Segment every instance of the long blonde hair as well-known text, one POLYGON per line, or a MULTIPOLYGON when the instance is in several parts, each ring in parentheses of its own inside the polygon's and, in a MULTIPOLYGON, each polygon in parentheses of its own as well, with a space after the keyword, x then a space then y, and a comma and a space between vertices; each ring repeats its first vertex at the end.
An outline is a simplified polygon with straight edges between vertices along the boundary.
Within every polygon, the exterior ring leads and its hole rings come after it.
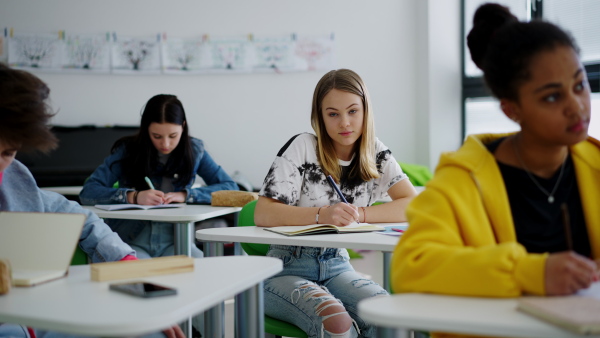
POLYGON ((317 136, 317 148, 316 150, 317 158, 326 176, 330 175, 338 182, 340 182, 342 171, 333 144, 332 140, 327 133, 322 112, 322 103, 323 99, 332 89, 336 89, 358 95, 362 100, 364 111, 362 134, 355 144, 358 158, 354 159, 359 163, 351 169, 350 177, 360 177, 364 182, 379 177, 376 165, 375 156, 375 142, 374 121, 372 115, 372 110, 368 91, 360 76, 353 71, 348 69, 331 70, 321 78, 315 89, 313 97, 311 116, 311 124, 317 136))

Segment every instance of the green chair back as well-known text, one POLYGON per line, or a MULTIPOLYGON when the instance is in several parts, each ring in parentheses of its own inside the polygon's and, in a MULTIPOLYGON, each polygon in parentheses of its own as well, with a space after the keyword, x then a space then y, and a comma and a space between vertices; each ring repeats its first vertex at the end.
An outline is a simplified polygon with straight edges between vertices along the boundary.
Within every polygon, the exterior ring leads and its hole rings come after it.
POLYGON ((403 171, 408 177, 411 182, 414 186, 423 186, 433 177, 433 173, 426 166, 402 162, 398 162, 400 166, 403 171))
MULTIPOLYGON (((265 327, 265 332, 278 336, 306 338, 307 334, 302 330, 296 326, 287 322, 276 319, 265 315, 264 325, 265 327)), ((244 206, 240 212, 238 218, 238 226, 255 226, 254 217, 254 213, 257 201, 251 201, 244 206)), ((241 243, 242 248, 248 255, 265 256, 269 249, 269 245, 267 244, 241 243)))
MULTIPOLYGON (((240 212, 238 218, 238 226, 255 226, 254 217, 254 213, 257 201, 251 201, 244 206, 240 212)), ((268 251, 270 246, 267 244, 241 243, 243 250, 249 255, 265 256, 268 251)))
POLYGON ((77 247, 74 253, 71 263, 71 265, 83 265, 88 264, 88 258, 86 253, 78 246, 77 247))

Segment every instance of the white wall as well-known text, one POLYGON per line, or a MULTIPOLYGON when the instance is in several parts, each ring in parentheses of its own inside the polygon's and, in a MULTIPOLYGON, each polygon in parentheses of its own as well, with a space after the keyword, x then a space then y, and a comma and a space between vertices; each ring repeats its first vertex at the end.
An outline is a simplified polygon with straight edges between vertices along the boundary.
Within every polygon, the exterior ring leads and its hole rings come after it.
MULTIPOLYGON (((189 37, 204 34, 217 35, 252 34, 319 34, 335 32, 337 44, 337 67, 356 70, 368 85, 374 104, 377 134, 399 160, 430 165, 440 148, 456 146, 446 141, 452 134, 460 135, 460 129, 453 131, 454 121, 442 129, 445 135, 431 136, 430 129, 436 129, 437 114, 429 111, 441 108, 445 110, 454 109, 443 102, 435 102, 435 96, 429 96, 423 101, 421 91, 425 89, 437 92, 452 89, 438 99, 454 95, 460 83, 459 78, 451 79, 448 75, 461 72, 459 67, 445 75, 448 80, 437 86, 430 86, 431 77, 423 78, 422 68, 447 68, 449 63, 435 64, 437 59, 421 53, 422 39, 435 52, 458 53, 459 46, 443 49, 457 39, 433 38, 432 34, 453 34, 452 28, 434 26, 435 17, 428 16, 425 27, 418 19, 431 3, 442 4, 448 0, 315 0, 295 1, 273 0, 218 0, 129 0, 125 1, 59 0, 0 0, 0 28, 11 27, 17 32, 58 32, 99 33, 114 31, 121 35, 140 36, 166 31, 170 36, 189 37), (436 49, 433 45, 440 41, 448 42, 436 49)), ((37 73, 50 86, 53 107, 60 111, 52 123, 64 125, 97 124, 138 124, 140 109, 148 98, 160 92, 178 95, 187 111, 192 135, 204 140, 211 155, 230 173, 239 170, 256 186, 260 185, 279 148, 294 134, 311 130, 309 118, 312 90, 324 72, 301 72, 303 73, 175 76, 86 75, 37 73)), ((446 24, 458 23, 458 18, 450 18, 446 24)), ((450 113, 441 123, 457 117, 450 113)), ((457 8, 448 14, 459 13, 457 8)), ((460 127, 460 114, 456 123, 460 127)))
POLYGON ((417 29, 420 33, 417 43, 417 48, 419 55, 417 82, 417 111, 416 116, 417 130, 416 141, 419 146, 415 161, 434 169, 442 152, 456 150, 461 144, 462 123, 461 110, 462 102, 461 93, 460 18, 460 0, 428 0, 418 1, 417 10, 417 29))

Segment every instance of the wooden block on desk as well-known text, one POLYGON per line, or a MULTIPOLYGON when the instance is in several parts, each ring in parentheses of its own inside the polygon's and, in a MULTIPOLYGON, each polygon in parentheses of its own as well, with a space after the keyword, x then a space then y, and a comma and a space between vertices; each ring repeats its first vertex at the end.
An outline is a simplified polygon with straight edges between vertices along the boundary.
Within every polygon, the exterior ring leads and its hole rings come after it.
POLYGON ((219 191, 211 192, 211 205, 214 206, 242 207, 250 202, 258 199, 258 193, 252 192, 243 191, 227 190, 223 190, 219 191))
POLYGON ((96 281, 105 281, 121 279, 137 278, 158 275, 181 273, 186 272, 190 272, 194 270, 194 258, 182 255, 170 256, 138 260, 99 263, 91 264, 91 280, 96 281))

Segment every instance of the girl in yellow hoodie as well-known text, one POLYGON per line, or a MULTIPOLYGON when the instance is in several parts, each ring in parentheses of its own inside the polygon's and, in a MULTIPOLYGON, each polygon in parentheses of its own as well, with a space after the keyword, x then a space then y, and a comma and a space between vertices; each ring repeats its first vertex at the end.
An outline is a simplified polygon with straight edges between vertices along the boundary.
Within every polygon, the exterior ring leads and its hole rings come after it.
POLYGON ((483 70, 486 83, 497 98, 505 115, 520 124, 520 131, 512 134, 471 135, 458 151, 442 155, 434 177, 425 190, 406 208, 410 226, 395 250, 392 265, 392 287, 395 292, 419 292, 471 296, 498 297, 515 297, 525 294, 548 295, 567 295, 588 287, 597 280, 600 261, 600 216, 597 205, 600 200, 600 142, 587 134, 590 117, 590 89, 576 44, 571 37, 557 26, 543 21, 519 22, 506 7, 495 4, 485 4, 476 10, 473 28, 467 38, 471 56, 476 65, 483 70), (565 218, 570 218, 569 231, 565 230, 565 218))

